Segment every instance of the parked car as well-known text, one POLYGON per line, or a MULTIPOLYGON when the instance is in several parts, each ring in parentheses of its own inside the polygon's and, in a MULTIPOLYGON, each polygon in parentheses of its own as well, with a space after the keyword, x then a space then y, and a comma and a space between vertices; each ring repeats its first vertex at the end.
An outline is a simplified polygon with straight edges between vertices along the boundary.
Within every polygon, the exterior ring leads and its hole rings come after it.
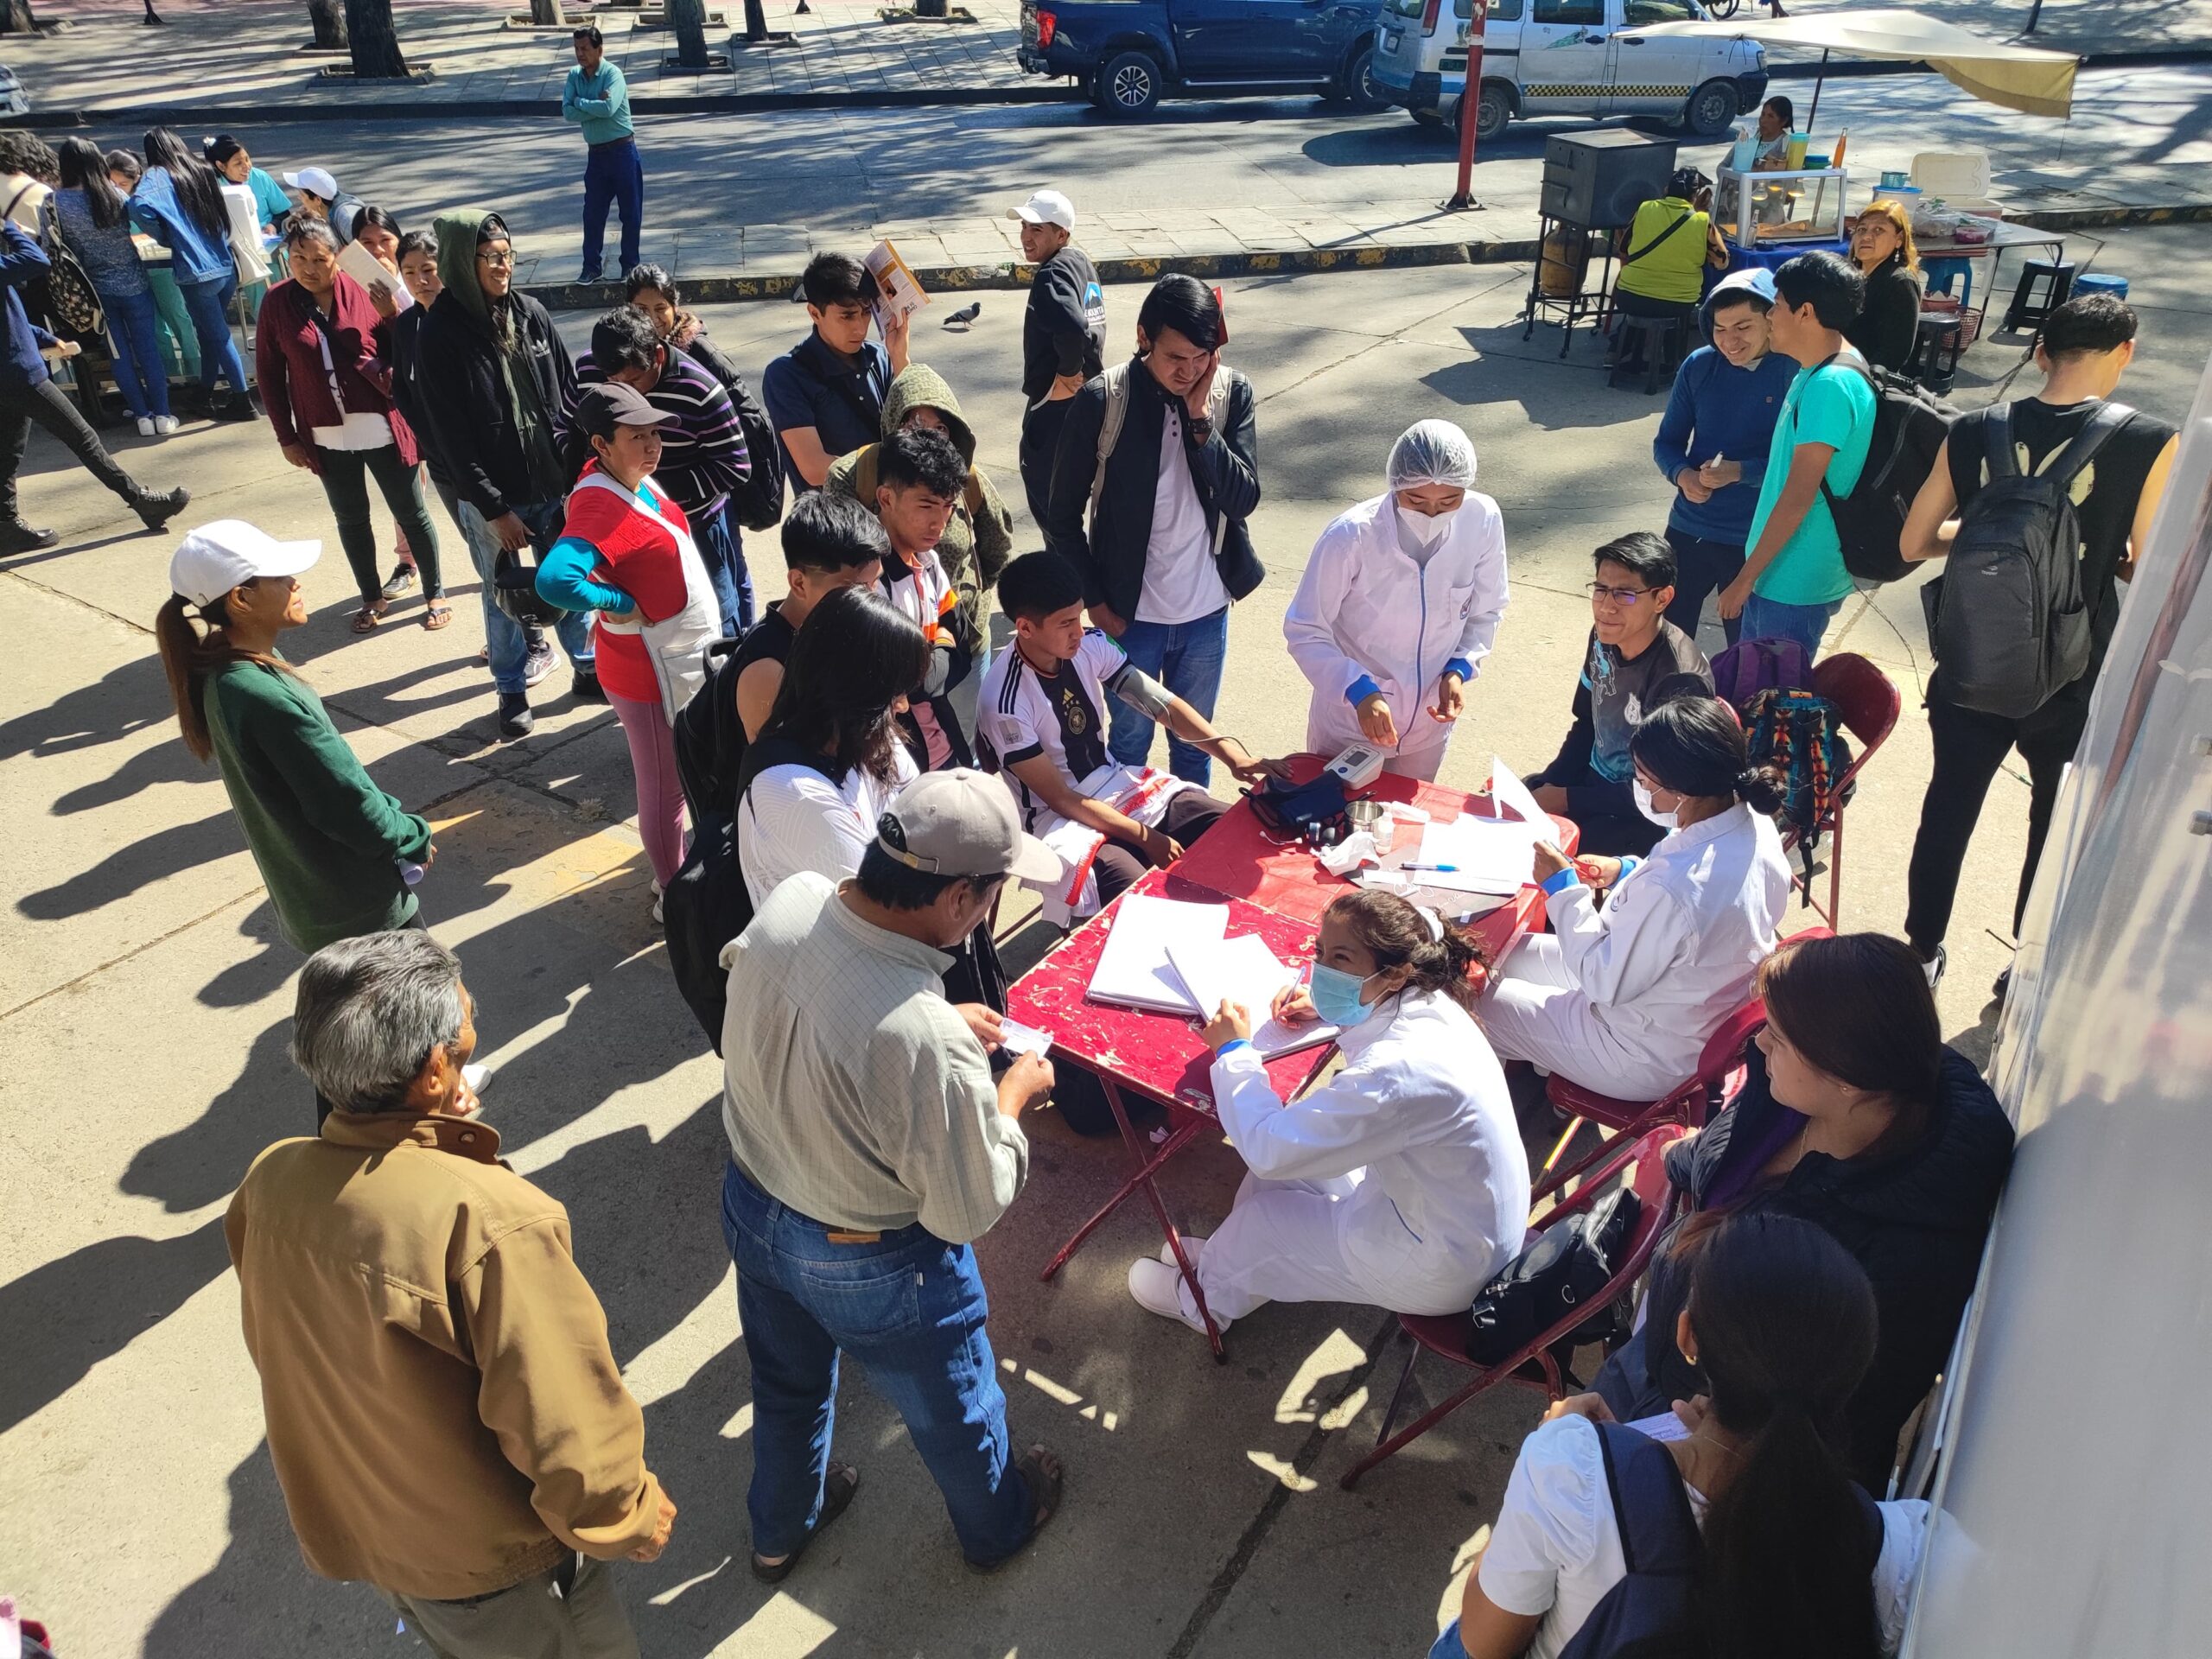
MULTIPOLYGON (((1694 38, 1620 40, 1620 30, 1706 16, 1697 0, 1493 0, 1488 11, 1477 110, 1477 137, 1491 140, 1517 117, 1662 117, 1703 137, 1716 137, 1764 100, 1769 79, 1763 47, 1753 41, 1694 38)), ((1473 0, 1383 0, 1382 29, 1374 50, 1371 79, 1386 101, 1408 109, 1417 121, 1448 125, 1456 132, 1464 102, 1473 0)))
POLYGON ((1032 73, 1073 77, 1102 112, 1123 118, 1142 114, 1166 94, 1212 95, 1260 87, 1312 86, 1325 99, 1368 111, 1389 106, 1370 78, 1382 0, 1024 0, 1019 63, 1032 73))
POLYGON ((9 66, 0 63, 0 117, 15 117, 29 114, 31 109, 30 102, 18 78, 9 66))

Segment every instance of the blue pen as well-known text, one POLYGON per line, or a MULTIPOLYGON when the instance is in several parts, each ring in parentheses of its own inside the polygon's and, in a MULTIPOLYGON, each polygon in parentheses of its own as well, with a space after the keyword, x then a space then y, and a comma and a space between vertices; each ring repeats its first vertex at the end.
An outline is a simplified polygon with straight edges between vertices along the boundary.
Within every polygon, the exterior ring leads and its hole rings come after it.
POLYGON ((1408 863, 1399 867, 1402 871, 1414 872, 1457 873, 1459 868, 1456 864, 1446 863, 1427 864, 1408 863))

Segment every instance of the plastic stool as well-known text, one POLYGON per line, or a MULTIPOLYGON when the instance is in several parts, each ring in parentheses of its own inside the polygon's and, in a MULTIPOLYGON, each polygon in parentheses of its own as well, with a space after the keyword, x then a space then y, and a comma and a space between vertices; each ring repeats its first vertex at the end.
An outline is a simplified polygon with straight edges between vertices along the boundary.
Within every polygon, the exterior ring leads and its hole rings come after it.
POLYGON ((1929 294, 1950 294, 1955 283, 1961 284, 1959 297, 1962 309, 1971 304, 1974 261, 1962 259, 1941 258, 1926 261, 1923 269, 1927 280, 1925 291, 1929 294))
POLYGON ((1658 390, 1662 359, 1669 374, 1683 355, 1693 323, 1688 317, 1637 315, 1616 313, 1614 326, 1614 354, 1608 368, 1607 386, 1618 385, 1623 367, 1640 348, 1646 360, 1644 392, 1649 395, 1658 390))
POLYGON ((2061 261, 2029 261, 2025 264, 1999 332, 2016 333, 2024 325, 2038 327, 2049 314, 2071 296, 2075 268, 2072 264, 2061 261), (2043 290, 2040 297, 2037 292, 2039 283, 2043 290))
POLYGON ((1909 368, 1920 383, 1938 392, 1949 390, 1963 348, 1963 317, 1959 314, 1923 314, 1919 320, 1915 350, 1909 368))
POLYGON ((2122 276, 2098 274, 2082 274, 2075 280, 2072 289, 2072 297, 2093 293, 2106 294, 2118 299, 2125 300, 2129 290, 2128 280, 2122 276))

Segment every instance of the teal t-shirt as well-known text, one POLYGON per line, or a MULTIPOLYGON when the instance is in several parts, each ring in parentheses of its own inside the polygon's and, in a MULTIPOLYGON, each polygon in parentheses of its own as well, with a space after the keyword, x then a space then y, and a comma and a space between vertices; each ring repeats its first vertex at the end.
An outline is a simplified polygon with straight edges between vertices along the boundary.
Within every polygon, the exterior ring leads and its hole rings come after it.
MULTIPOLYGON (((1798 442, 1827 444, 1835 450, 1825 474, 1828 490, 1839 498, 1849 494, 1866 462, 1877 403, 1867 377, 1841 362, 1800 370, 1791 382, 1771 439, 1769 461, 1748 534, 1747 547, 1756 547, 1788 479, 1792 453, 1798 442)), ((1753 585, 1761 597, 1783 605, 1825 605, 1853 591, 1833 517, 1824 499, 1815 500, 1796 531, 1753 585)))

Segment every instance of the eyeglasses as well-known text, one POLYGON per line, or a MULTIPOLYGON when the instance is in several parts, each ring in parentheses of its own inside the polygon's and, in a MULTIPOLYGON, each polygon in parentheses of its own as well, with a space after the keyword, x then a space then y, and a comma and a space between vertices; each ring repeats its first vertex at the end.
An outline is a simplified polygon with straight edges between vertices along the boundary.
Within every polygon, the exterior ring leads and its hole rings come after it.
POLYGON ((500 267, 512 268, 517 264, 517 254, 511 249, 504 252, 493 251, 480 251, 477 256, 478 262, 497 268, 500 267))
POLYGON ((1588 585, 1588 591, 1593 602, 1609 597, 1621 606, 1632 608, 1638 603, 1640 598, 1654 591, 1647 588, 1614 588, 1600 582, 1593 582, 1588 585))

